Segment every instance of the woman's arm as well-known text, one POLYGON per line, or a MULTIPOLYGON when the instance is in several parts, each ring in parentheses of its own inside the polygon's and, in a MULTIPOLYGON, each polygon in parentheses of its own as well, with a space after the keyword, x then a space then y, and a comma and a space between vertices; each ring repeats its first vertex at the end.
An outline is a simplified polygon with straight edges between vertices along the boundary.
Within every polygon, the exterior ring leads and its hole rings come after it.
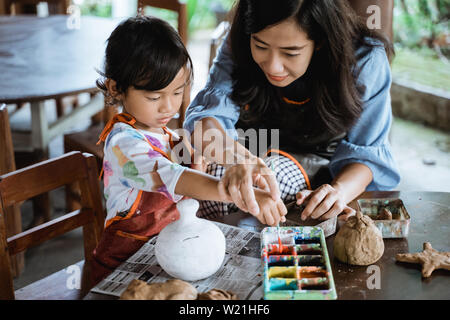
MULTIPOLYGON (((358 82, 364 85, 366 89, 362 97, 364 109, 359 119, 349 131, 346 138, 341 142, 330 162, 329 168, 334 178, 330 185, 324 185, 313 191, 302 191, 297 196, 299 204, 308 202, 301 217, 328 218, 338 214, 341 207, 354 199, 365 190, 389 190, 396 186, 400 179, 397 167, 390 151, 389 134, 392 118, 390 92, 391 76, 389 63, 383 48, 377 46, 362 60, 358 62, 361 70, 358 82), (334 203, 330 207, 330 204, 334 198, 334 203)), ((349 211, 348 207, 343 211, 349 211)))
POLYGON ((320 219, 325 220, 340 214, 341 212, 350 213, 354 211, 346 205, 363 192, 372 180, 372 173, 369 167, 360 163, 352 163, 345 166, 330 184, 325 184, 314 190, 306 190, 302 191, 297 194, 297 204, 306 203, 305 207, 301 214, 302 221, 309 217, 315 219, 320 219))
POLYGON ((230 197, 232 200, 241 210, 249 212, 254 215, 259 215, 260 208, 256 200, 253 185, 257 185, 259 188, 270 192, 272 196, 273 200, 277 201, 280 197, 278 185, 275 177, 272 171, 266 165, 263 160, 253 155, 243 146, 237 141, 228 136, 215 118, 205 118, 198 122, 192 135, 193 144, 196 150, 201 150, 204 157, 210 162, 214 161, 222 165, 227 168, 224 175, 220 181, 219 188, 222 198, 230 197), (212 135, 216 138, 210 139, 212 135))
POLYGON ((359 163, 350 163, 344 167, 341 171, 334 179, 330 185, 341 195, 341 197, 346 205, 348 203, 364 192, 366 188, 372 180, 373 178, 372 172, 369 167, 363 164, 359 163))

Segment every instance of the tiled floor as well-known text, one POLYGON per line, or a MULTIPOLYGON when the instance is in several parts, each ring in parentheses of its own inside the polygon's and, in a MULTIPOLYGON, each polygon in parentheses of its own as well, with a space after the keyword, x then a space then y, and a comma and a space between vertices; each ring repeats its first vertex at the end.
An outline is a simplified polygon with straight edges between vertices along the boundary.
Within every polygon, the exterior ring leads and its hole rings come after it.
MULTIPOLYGON (((450 134, 431 129, 418 124, 412 123, 395 118, 392 129, 391 140, 394 155, 398 163, 401 172, 402 180, 397 189, 407 191, 413 190, 450 191, 450 134)), ((26 251, 26 264, 24 272, 14 281, 14 285, 17 289, 77 262, 83 259, 82 230, 78 229, 58 238, 26 251)), ((207 34, 201 34, 190 40, 189 50, 194 62, 195 81, 191 98, 198 92, 205 83, 208 70, 207 65, 209 57, 209 44, 207 34)), ((11 121, 13 128, 29 128, 29 111, 25 108, 12 116, 11 121)), ((63 190, 56 190, 51 195, 53 203, 54 217, 64 213, 65 207, 63 190)), ((62 137, 58 137, 50 143, 50 157, 54 157, 63 153, 62 137)), ((31 203, 26 203, 22 206, 23 224, 28 225, 32 218, 31 203)), ((54 105, 49 102, 48 107, 49 118, 54 117, 54 105)), ((88 125, 88 123, 80 123, 75 125, 74 130, 79 130, 88 125)))

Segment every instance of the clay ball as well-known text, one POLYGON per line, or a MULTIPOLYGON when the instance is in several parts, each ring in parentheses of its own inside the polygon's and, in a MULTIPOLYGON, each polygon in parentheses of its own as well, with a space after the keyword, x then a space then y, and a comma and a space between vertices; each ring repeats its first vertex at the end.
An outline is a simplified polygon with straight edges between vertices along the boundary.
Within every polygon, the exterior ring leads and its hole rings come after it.
POLYGON ((364 215, 359 211, 357 211, 356 215, 349 218, 336 235, 334 242, 334 256, 342 262, 354 265, 359 265, 363 266, 372 264, 380 259, 384 252, 384 244, 381 231, 376 227, 372 219, 368 216, 364 215))

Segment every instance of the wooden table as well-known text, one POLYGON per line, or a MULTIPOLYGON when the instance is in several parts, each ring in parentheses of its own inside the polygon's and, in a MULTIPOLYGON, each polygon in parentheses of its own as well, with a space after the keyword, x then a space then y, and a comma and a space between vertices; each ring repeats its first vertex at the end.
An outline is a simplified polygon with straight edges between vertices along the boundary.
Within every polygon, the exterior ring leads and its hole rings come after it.
POLYGON ((94 81, 100 76, 94 68, 102 69, 102 65, 106 40, 120 20, 95 17, 81 17, 80 29, 69 29, 67 25, 68 15, 57 15, 44 18, 33 16, 0 16, 0 89, 0 103, 13 104, 27 102, 31 102, 31 134, 14 134, 13 138, 16 151, 41 151, 46 152, 50 140, 59 135, 79 121, 87 121, 90 117, 103 109, 103 96, 99 93, 85 105, 75 109, 70 113, 63 116, 53 123, 49 123, 46 117, 44 101, 81 93, 93 93, 98 92, 94 81))
MULTIPOLYGON (((338 298, 343 300, 364 299, 404 299, 408 300, 421 299, 450 299, 450 272, 445 270, 436 270, 428 279, 421 279, 421 264, 400 263, 395 261, 396 253, 417 252, 423 251, 423 242, 430 242, 435 249, 441 251, 450 251, 450 193, 438 192, 366 192, 359 198, 401 198, 411 218, 410 228, 408 238, 398 239, 384 239, 385 249, 383 256, 374 265, 380 268, 380 289, 368 289, 368 281, 370 286, 374 284, 370 278, 375 272, 366 266, 353 266, 339 262, 333 255, 333 243, 335 235, 329 236, 326 241, 338 298)), ((257 220, 241 213, 234 215, 225 216, 217 221, 246 228, 257 230, 264 227, 257 220)), ((349 204, 356 209, 356 200, 349 204)))
MULTIPOLYGON (((401 263, 395 261, 395 253, 416 252, 422 251, 424 242, 431 242, 433 248, 442 251, 450 251, 450 193, 438 192, 366 192, 359 198, 401 198, 411 218, 410 230, 408 238, 402 239, 384 239, 385 249, 383 257, 373 265, 380 267, 380 289, 369 289, 367 283, 374 284, 369 277, 375 274, 367 267, 353 266, 341 263, 333 257, 333 245, 334 235, 328 237, 326 241, 336 287, 338 298, 346 300, 355 299, 450 299, 450 272, 445 270, 436 270, 428 279, 421 279, 421 265, 401 263)), ((259 231, 265 227, 250 215, 242 213, 236 213, 214 220, 224 223, 237 226, 255 231, 259 231)), ((84 299, 117 299, 114 297, 100 294, 90 293, 84 299)), ((351 205, 355 207, 355 200, 351 205)))
MULTIPOLYGON (((409 236, 405 239, 385 239, 385 251, 381 259, 373 265, 380 267, 380 289, 369 289, 366 282, 372 274, 366 273, 367 267, 350 266, 339 262, 333 256, 333 236, 328 237, 326 241, 338 296, 339 299, 450 299, 450 272, 445 270, 436 270, 428 279, 421 279, 421 265, 401 263, 395 261, 395 253, 414 252, 422 251, 423 242, 430 242, 435 249, 442 251, 450 251, 450 193, 438 192, 366 192, 360 198, 401 198, 411 217, 411 222, 409 236)), ((31 284, 29 288, 35 292, 47 292, 43 299, 69 299, 79 297, 79 290, 67 290, 66 285, 68 274, 63 270, 41 281, 31 284), (49 278, 52 285, 51 289, 45 284, 49 278)), ((241 213, 237 213, 214 220, 254 231, 264 227, 254 217, 241 213)), ((83 299, 87 300, 115 300, 117 297, 89 292, 83 299)), ((19 289, 16 293, 16 299, 27 299, 19 289)))

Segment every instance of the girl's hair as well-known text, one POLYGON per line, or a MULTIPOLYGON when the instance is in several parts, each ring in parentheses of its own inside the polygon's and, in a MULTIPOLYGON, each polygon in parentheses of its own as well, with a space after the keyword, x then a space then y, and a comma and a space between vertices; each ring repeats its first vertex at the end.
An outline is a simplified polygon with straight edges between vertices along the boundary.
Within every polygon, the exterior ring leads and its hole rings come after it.
POLYGON ((103 76, 95 82, 105 95, 105 101, 109 104, 114 105, 121 102, 114 99, 108 91, 105 84, 105 78, 114 79, 118 93, 126 93, 129 87, 133 87, 138 90, 156 91, 164 88, 170 84, 182 67, 186 67, 189 74, 188 83, 192 81, 193 75, 192 61, 177 31, 166 22, 158 18, 147 16, 136 16, 128 19, 120 23, 111 34, 107 41, 104 65, 104 72, 97 71, 103 76))
POLYGON ((262 119, 272 113, 278 111, 283 103, 279 89, 269 83, 262 71, 252 58, 250 47, 250 36, 269 26, 279 23, 288 18, 295 18, 301 28, 319 49, 314 53, 307 72, 310 79, 310 98, 317 112, 319 120, 325 129, 332 133, 339 133, 349 129, 362 112, 362 102, 360 98, 365 88, 356 86, 356 76, 360 73, 355 68, 357 59, 362 58, 356 56, 355 50, 361 46, 375 47, 377 43, 367 41, 367 37, 374 38, 380 41, 380 46, 384 46, 389 55, 393 52, 392 46, 389 40, 378 32, 369 30, 365 24, 344 0, 240 0, 234 8, 235 14, 231 27, 229 39, 234 62, 232 99, 242 108, 249 104, 248 120, 262 119))

